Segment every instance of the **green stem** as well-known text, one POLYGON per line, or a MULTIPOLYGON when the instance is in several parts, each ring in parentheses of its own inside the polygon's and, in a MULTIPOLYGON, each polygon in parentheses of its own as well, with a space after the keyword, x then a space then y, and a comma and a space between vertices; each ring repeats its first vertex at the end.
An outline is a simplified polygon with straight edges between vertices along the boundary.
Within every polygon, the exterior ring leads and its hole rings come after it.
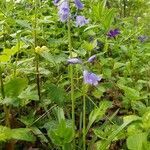
MULTIPOLYGON (((39 100, 41 100, 41 95, 40 84, 40 80, 39 65, 39 56, 36 52, 35 54, 35 58, 36 64, 35 62, 36 74, 36 79, 37 89, 39 100)), ((37 0, 35 0, 34 3, 34 7, 35 7, 34 11, 35 15, 34 13, 35 16, 34 21, 34 27, 33 25, 34 29, 34 34, 33 32, 34 36, 34 51, 37 45, 37 30, 36 32, 37 24, 37 0)))
MULTIPOLYGON (((10 108, 8 108, 5 104, 3 107, 5 115, 5 125, 8 127, 10 127, 10 117, 9 119, 10 112, 10 108)), ((0 77, 1 89, 2 99, 6 98, 5 97, 5 94, 3 81, 2 76, 2 72, 0 72, 0 77)), ((0 67, 0 69, 1 69, 1 68, 0 67)))
POLYGON ((17 38, 17 53, 15 61, 14 74, 14 76, 16 76, 17 68, 17 63, 19 55, 18 57, 20 49, 20 35, 18 35, 17 38))
POLYGON ((85 92, 86 94, 86 85, 83 85, 83 150, 86 150, 86 97, 84 96, 86 96, 85 92))
MULTIPOLYGON (((73 126, 73 130, 75 126, 75 111, 74 113, 75 108, 75 104, 73 103, 75 103, 74 98, 74 88, 73 73, 73 67, 71 64, 69 70, 70 71, 70 75, 71 85, 71 94, 72 108, 72 114, 73 126)), ((71 34, 70 29, 71 31, 70 18, 68 21, 68 45, 69 43, 68 47, 70 55, 71 58, 72 56, 72 51, 71 38, 71 34)))
MULTIPOLYGON (((75 133, 75 106, 74 91, 74 87, 73 72, 73 66, 72 65, 68 66, 71 67, 69 69, 69 73, 71 85, 71 94, 72 108, 72 124, 74 135, 75 133)), ((70 55, 71 58, 72 56, 72 49, 71 34, 71 26, 70 17, 68 20, 68 48, 70 55)), ((73 144, 75 150, 75 141, 73 141, 73 144)))

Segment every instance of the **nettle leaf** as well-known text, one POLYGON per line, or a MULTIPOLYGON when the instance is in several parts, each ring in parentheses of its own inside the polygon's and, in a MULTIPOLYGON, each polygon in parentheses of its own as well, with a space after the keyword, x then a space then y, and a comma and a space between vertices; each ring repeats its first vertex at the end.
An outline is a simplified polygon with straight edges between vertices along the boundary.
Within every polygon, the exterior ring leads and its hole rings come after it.
POLYGON ((28 83, 26 79, 25 78, 15 77, 13 78, 12 78, 6 83, 4 87, 5 87, 5 93, 7 97, 16 98, 19 96, 19 95, 23 90, 24 89, 26 88, 28 83))
POLYGON ((129 150, 149 150, 149 148, 147 144, 147 137, 148 133, 137 133, 139 134, 132 135, 127 138, 127 146, 129 150))
POLYGON ((112 103, 108 101, 103 101, 101 102, 99 107, 94 109, 90 114, 89 118, 89 122, 87 126, 87 132, 91 126, 95 121, 99 121, 101 118, 102 120, 102 118, 105 114, 107 109, 111 107, 112 105, 112 103))
POLYGON ((51 85, 48 85, 47 90, 49 98, 54 102, 58 104, 62 104, 64 102, 65 98, 65 93, 63 89, 53 84, 49 84, 51 85))
POLYGON ((58 123, 53 127, 55 128, 51 128, 48 132, 48 135, 51 139, 53 143, 59 146, 62 146, 66 144, 67 143, 69 143, 73 140, 74 136, 74 131, 72 130, 72 126, 69 126, 67 125, 65 120, 62 120, 58 125, 58 123))

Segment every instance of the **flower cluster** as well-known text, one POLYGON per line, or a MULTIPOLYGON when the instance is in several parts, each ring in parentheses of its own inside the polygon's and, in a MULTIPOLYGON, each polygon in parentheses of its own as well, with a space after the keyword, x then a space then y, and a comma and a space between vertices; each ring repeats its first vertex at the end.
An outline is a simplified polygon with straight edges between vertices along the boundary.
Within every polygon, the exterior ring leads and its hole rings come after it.
MULTIPOLYGON (((58 12, 61 22, 64 22, 68 20, 70 16, 70 12, 69 3, 67 0, 63 0, 62 2, 59 0, 55 0, 53 1, 54 5, 58 6, 58 12)), ((84 17, 85 16, 77 15, 76 18, 76 27, 81 27, 88 23, 90 21, 84 17)), ((76 8, 80 10, 83 9, 84 5, 80 0, 74 0, 74 5, 75 3, 76 8)))
POLYGON ((60 19, 63 23, 64 22, 69 18, 70 12, 69 5, 67 1, 66 1, 62 2, 63 3, 59 6, 59 10, 58 13, 60 17, 60 19))
MULTIPOLYGON (((87 84, 94 85, 94 86, 98 85, 98 83, 102 78, 93 73, 86 70, 83 70, 83 75, 84 83, 87 84)), ((82 61, 78 58, 71 58, 67 60, 68 64, 82 64, 82 61)), ((92 63, 93 63, 96 58, 96 55, 91 56, 90 58, 88 58, 87 62, 92 63)))

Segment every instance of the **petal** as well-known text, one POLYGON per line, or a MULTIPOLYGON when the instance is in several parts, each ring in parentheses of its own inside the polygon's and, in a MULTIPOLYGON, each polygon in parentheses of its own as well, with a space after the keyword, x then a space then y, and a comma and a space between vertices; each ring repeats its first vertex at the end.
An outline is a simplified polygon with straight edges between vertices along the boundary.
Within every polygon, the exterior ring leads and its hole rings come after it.
POLYGON ((94 55, 88 58, 88 62, 92 63, 96 58, 96 55, 94 55))

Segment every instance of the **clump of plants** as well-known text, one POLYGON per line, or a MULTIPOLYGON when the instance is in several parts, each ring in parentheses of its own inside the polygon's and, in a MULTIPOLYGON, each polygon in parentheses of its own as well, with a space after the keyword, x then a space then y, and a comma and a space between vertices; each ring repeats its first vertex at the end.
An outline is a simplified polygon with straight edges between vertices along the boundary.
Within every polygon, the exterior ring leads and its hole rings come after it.
POLYGON ((141 1, 125 0, 121 1, 93 0, 49 0, 43 1, 37 0, 29 1, 31 0, 3 1, 0 2, 0 87, 0 149, 12 150, 29 149, 40 149, 44 150, 48 149, 65 150, 117 150, 122 149, 137 150, 149 150, 150 142, 150 135, 149 131, 150 127, 150 65, 148 60, 150 56, 149 49, 150 45, 149 41, 150 35, 148 26, 149 20, 148 13, 150 12, 149 7, 149 1, 141 1))

